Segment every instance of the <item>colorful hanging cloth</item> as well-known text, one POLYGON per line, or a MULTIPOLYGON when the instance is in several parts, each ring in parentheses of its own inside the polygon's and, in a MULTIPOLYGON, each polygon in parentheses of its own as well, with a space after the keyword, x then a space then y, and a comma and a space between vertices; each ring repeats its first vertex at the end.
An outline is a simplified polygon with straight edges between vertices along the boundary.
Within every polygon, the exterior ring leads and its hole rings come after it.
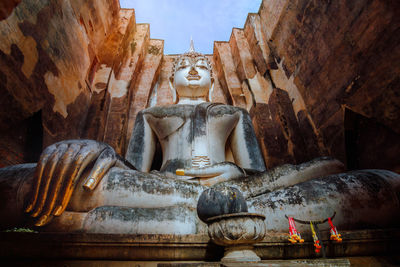
POLYGON ((328 221, 330 225, 330 235, 331 233, 330 239, 333 240, 337 241, 338 242, 342 242, 341 234, 338 233, 336 228, 333 224, 331 219, 329 216, 328 221))
POLYGON ((295 242, 303 243, 304 241, 304 239, 302 239, 300 233, 297 232, 294 220, 292 217, 288 217, 289 225, 289 232, 290 238, 288 240, 292 243, 297 243, 295 242))
POLYGON ((319 240, 313 225, 312 221, 310 221, 310 225, 313 239, 314 242, 315 250, 316 253, 320 253, 321 247, 322 247, 320 243, 320 240, 319 240))

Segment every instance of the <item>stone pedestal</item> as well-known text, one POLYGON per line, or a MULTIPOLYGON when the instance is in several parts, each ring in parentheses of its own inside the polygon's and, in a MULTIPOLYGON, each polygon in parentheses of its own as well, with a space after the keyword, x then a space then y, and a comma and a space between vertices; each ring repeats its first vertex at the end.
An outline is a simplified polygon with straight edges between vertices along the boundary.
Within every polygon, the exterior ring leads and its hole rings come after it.
POLYGON ((258 262, 261 260, 253 250, 253 246, 254 244, 263 240, 266 234, 266 229, 264 221, 266 216, 252 213, 243 212, 241 213, 228 214, 212 217, 207 220, 208 226, 208 232, 212 241, 217 244, 225 247, 225 252, 224 256, 221 260, 221 262, 258 262))
POLYGON ((261 258, 257 256, 257 255, 254 251, 254 247, 252 246, 231 246, 225 248, 225 252, 224 256, 221 260, 221 262, 227 263, 234 262, 257 262, 261 261, 261 258))

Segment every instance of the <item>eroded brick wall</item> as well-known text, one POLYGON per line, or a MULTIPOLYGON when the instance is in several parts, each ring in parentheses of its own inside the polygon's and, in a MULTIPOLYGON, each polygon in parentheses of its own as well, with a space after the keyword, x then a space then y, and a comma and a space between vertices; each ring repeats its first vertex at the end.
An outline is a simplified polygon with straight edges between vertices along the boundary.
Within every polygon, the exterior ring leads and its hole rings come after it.
POLYGON ((264 0, 257 14, 249 14, 243 29, 233 29, 229 42, 216 42, 214 46, 214 56, 221 85, 229 91, 235 105, 246 107, 251 113, 267 166, 271 167, 284 163, 300 163, 316 156, 329 155, 349 164, 349 168, 386 168, 400 172, 400 164, 398 160, 400 144, 400 75, 400 17, 398 13, 400 6, 399 1, 358 1, 264 0), (362 118, 352 125, 345 123, 345 110, 350 110, 362 118), (247 97, 247 89, 251 90, 251 97, 247 97), (244 103, 236 100, 245 97, 244 103))
POLYGON ((24 155, 26 151, 34 147, 28 148, 29 121, 38 111, 41 115, 42 133, 44 146, 63 139, 80 137, 83 129, 91 95, 90 78, 94 60, 99 52, 100 45, 106 39, 112 28, 119 10, 118 0, 82 1, 73 0, 67 1, 56 0, 52 1, 47 0, 33 1, 2 1, 1 7, 0 34, 0 82, 0 138, 5 145, 0 145, 1 154, 16 155, 7 161, 0 160, 0 164, 25 162, 24 155))

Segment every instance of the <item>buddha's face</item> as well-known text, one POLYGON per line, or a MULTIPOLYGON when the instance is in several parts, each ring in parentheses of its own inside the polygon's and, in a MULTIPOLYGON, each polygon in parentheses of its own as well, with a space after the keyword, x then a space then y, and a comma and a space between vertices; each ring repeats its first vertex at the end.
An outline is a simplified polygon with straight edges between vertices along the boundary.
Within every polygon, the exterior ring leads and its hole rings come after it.
POLYGON ((210 71, 210 67, 207 61, 204 57, 201 56, 197 57, 182 57, 177 64, 175 68, 174 78, 173 85, 179 97, 186 97, 193 98, 204 97, 208 94, 213 82, 210 71))

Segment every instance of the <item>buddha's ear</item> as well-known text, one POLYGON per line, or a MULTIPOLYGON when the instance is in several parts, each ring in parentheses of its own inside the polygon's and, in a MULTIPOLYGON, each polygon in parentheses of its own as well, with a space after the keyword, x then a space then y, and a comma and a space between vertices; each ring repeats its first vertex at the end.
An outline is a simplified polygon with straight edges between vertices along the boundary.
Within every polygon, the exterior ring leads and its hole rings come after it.
POLYGON ((177 103, 179 99, 178 99, 176 91, 173 84, 174 80, 174 78, 175 77, 171 76, 169 78, 169 84, 172 95, 173 104, 176 104, 177 103))
POLYGON ((214 79, 215 78, 211 77, 211 86, 208 93, 207 98, 208 101, 211 102, 212 102, 212 96, 214 88, 214 79))

